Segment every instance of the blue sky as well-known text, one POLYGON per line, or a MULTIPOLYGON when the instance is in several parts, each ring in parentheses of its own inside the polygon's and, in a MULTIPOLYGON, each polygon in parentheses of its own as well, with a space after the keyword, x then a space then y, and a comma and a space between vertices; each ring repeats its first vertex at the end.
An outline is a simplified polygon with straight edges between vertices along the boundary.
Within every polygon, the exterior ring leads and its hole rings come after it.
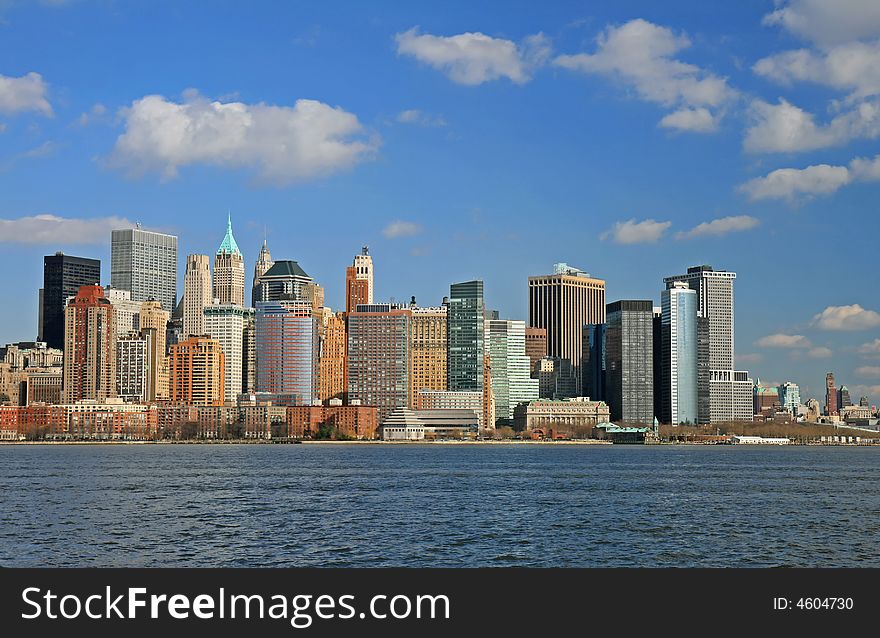
POLYGON ((221 240, 229 210, 250 272, 266 227, 273 257, 295 259, 326 288, 328 305, 342 306, 344 269, 363 243, 372 248, 378 297, 437 304, 453 281, 484 278, 488 304, 509 318, 527 317, 526 279, 564 260, 607 280, 608 299, 649 298, 658 301, 663 278, 700 262, 736 272, 736 346, 740 366, 767 381, 793 380, 818 396, 828 369, 854 393, 880 401, 880 276, 873 264, 878 233, 877 198, 880 188, 880 4, 869 0, 701 2, 295 3, 51 1, 0 0, 0 278, 11 302, 0 306, 0 342, 34 338, 43 255, 59 251, 101 258, 105 283, 109 278, 109 229, 133 221, 179 235, 181 264, 188 253, 212 253, 221 240))

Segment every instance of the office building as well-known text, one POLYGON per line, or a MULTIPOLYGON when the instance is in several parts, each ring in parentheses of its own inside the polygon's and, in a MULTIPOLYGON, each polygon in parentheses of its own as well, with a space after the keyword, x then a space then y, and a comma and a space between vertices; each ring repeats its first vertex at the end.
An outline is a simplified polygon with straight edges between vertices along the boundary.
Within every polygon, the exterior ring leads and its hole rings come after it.
POLYGON ((710 412, 709 423, 725 423, 739 421, 753 421, 753 398, 754 380, 748 377, 747 371, 723 370, 709 370, 709 398, 710 412))
POLYGON ((480 430, 484 429, 486 421, 484 417, 483 393, 478 391, 458 391, 422 389, 417 392, 417 404, 415 409, 422 410, 472 410, 477 416, 480 430))
POLYGON ((154 332, 150 331, 151 337, 147 337, 136 332, 131 332, 117 338, 117 363, 116 367, 117 377, 117 396, 128 402, 144 402, 148 400, 149 392, 148 388, 149 378, 148 372, 150 349, 149 339, 156 336, 154 332))
POLYGON ((116 334, 113 309, 101 286, 96 285, 81 286, 75 297, 69 301, 65 311, 65 328, 63 374, 63 399, 66 404, 86 399, 102 400, 116 395, 116 334))
POLYGON ((170 386, 170 400, 197 406, 221 406, 224 402, 225 375, 224 370, 224 355, 219 341, 205 336, 190 336, 182 342, 172 345, 169 352, 170 386))
POLYGON ((214 257, 213 289, 212 298, 219 300, 220 305, 244 306, 245 288, 245 268, 243 256, 234 238, 230 216, 228 217, 226 233, 214 257))
POLYGON ((449 390, 477 391, 483 389, 484 345, 484 313, 483 282, 479 280, 451 284, 447 316, 448 337, 447 335, 448 357, 447 372, 449 390))
POLYGON ((378 408, 378 420, 381 424, 394 408, 406 408, 410 402, 409 361, 411 310, 387 304, 358 305, 354 312, 348 315, 347 395, 349 403, 378 408))
POLYGON ((826 374, 826 387, 825 410, 825 415, 829 416, 838 415, 838 394, 833 371, 826 374))
POLYGON ((321 315, 319 367, 319 382, 318 399, 322 402, 326 402, 332 399, 344 399, 347 384, 346 375, 346 322, 344 313, 335 313, 329 308, 323 308, 321 315))
POLYGON ((521 403, 525 403, 539 398, 539 379, 531 378, 529 359, 525 352, 525 321, 492 319, 486 322, 486 349, 492 365, 491 386, 495 401, 497 423, 510 424, 514 417, 514 408, 521 403))
POLYGON ((111 236, 111 284, 113 288, 131 291, 131 300, 138 301, 157 300, 165 311, 171 312, 174 308, 177 298, 177 236, 143 230, 138 224, 134 229, 113 230, 111 236))
POLYGON ((169 321, 169 313, 161 308, 161 304, 155 300, 142 301, 139 315, 140 329, 141 334, 149 337, 147 396, 147 400, 151 402, 169 397, 169 374, 166 345, 167 333, 167 328, 169 321))
POLYGON ((554 272, 550 275, 529 277, 529 325, 536 328, 544 328, 547 332, 547 355, 567 359, 580 379, 582 375, 581 369, 583 326, 589 324, 603 324, 605 320, 605 281, 591 276, 586 272, 563 263, 554 264, 554 272))
POLYGON ((838 410, 848 407, 852 406, 852 402, 848 388, 843 384, 838 391, 838 399, 837 404, 838 410))
POLYGON ((598 401, 604 401, 606 394, 606 324, 585 324, 582 329, 582 351, 580 375, 581 381, 580 394, 598 401))
POLYGON ((526 347, 526 353, 530 360, 530 369, 533 376, 536 376, 538 362, 543 358, 547 356, 547 332, 545 328, 538 328, 527 326, 525 335, 526 347))
POLYGON ((274 262, 270 268, 258 278, 254 291, 254 298, 256 302, 263 301, 277 301, 281 300, 308 301, 312 304, 312 300, 306 293, 305 286, 314 283, 313 279, 302 269, 296 261, 288 260, 280 260, 274 262))
POLYGON ((540 429, 546 434, 552 432, 578 436, 584 436, 590 434, 595 426, 602 423, 608 423, 610 416, 609 408, 604 402, 591 400, 585 397, 576 397, 564 400, 541 399, 518 405, 515 410, 514 422, 517 429, 532 431, 540 429))
POLYGON ((418 409, 418 393, 422 390, 446 390, 448 386, 448 322, 446 306, 430 307, 417 307, 414 302, 409 307, 412 313, 411 319, 410 360, 411 365, 410 376, 411 396, 409 406, 413 409, 418 409))
POLYGON ((183 333, 184 337, 204 335, 204 308, 212 304, 212 288, 209 255, 190 254, 187 259, 184 281, 183 312, 183 333))
POLYGON ((39 341, 44 342, 51 348, 61 349, 64 345, 65 331, 65 310, 69 298, 77 295, 81 286, 100 284, 100 260, 65 255, 62 251, 55 254, 44 257, 43 284, 39 314, 41 318, 38 328, 39 341))
POLYGON ((242 347, 242 387, 245 392, 252 393, 256 391, 256 353, 255 318, 255 309, 251 308, 249 313, 246 314, 246 319, 244 329, 242 347))
POLYGON ((114 309, 114 315, 118 339, 132 332, 137 332, 140 328, 139 316, 142 302, 132 300, 130 291, 124 290, 119 290, 108 286, 104 291, 106 297, 110 302, 114 309))
POLYGON ((798 407, 801 402, 799 387, 796 383, 786 382, 778 387, 778 399, 782 408, 797 416, 798 412, 798 407))
POLYGON ((226 401, 235 401, 238 395, 245 391, 244 387, 245 335, 249 320, 254 316, 254 310, 250 308, 245 308, 239 305, 214 303, 204 308, 204 330, 206 335, 218 341, 224 354, 224 394, 226 401))
POLYGON ((605 331, 605 399, 610 409, 611 421, 644 424, 652 424, 654 419, 653 382, 653 334, 652 317, 653 305, 650 300, 621 300, 607 305, 605 331))
MULTIPOLYGON (((257 301, 255 320, 256 392, 262 392, 292 395, 298 404, 310 405, 318 393, 319 347, 319 319, 314 315, 311 303, 307 301, 278 300, 274 301, 257 301)), ((274 268, 285 262, 276 262, 274 268)))
POLYGON ((566 359, 556 357, 544 356, 538 363, 532 377, 538 379, 539 398, 558 399, 565 399, 578 396, 578 381, 570 362, 566 359))
POLYGON ((698 420, 697 379, 697 292, 684 282, 674 282, 671 287, 661 292, 662 316, 662 374, 663 402, 660 420, 665 423, 677 424, 696 424, 698 420))
POLYGON ((346 313, 354 312, 358 304, 373 304, 374 296, 374 272, 372 258, 369 254, 368 247, 364 246, 360 254, 355 256, 352 265, 346 269, 346 313))
POLYGON ((252 284, 252 299, 251 306, 255 307, 257 299, 258 287, 259 280, 274 264, 269 250, 267 244, 265 238, 254 267, 254 276, 252 284))

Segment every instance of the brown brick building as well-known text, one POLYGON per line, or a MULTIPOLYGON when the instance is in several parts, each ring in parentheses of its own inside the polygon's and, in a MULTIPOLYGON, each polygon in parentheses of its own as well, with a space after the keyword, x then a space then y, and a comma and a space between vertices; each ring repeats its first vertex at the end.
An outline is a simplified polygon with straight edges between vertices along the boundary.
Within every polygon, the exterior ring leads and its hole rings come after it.
POLYGON ((222 405, 224 401, 225 371, 224 355, 219 341, 204 336, 190 337, 180 343, 171 346, 169 356, 170 382, 170 401, 194 405, 222 405))
POLYGON ((374 407, 332 405, 327 406, 295 406, 287 408, 287 416, 288 436, 296 438, 306 438, 316 435, 322 426, 326 426, 347 437, 358 439, 375 439, 378 428, 378 410, 374 407))

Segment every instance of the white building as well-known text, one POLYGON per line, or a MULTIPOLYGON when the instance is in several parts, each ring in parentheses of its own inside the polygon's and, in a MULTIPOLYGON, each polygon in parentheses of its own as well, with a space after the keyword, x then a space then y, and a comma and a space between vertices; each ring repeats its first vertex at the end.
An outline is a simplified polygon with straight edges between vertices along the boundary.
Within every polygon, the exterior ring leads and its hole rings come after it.
POLYGON ((353 266, 355 269, 356 280, 368 280, 368 291, 366 304, 374 304, 374 272, 372 258, 369 254, 367 246, 363 246, 361 254, 354 256, 353 266))
POLYGON ((471 410, 477 414, 479 427, 484 428, 483 417, 484 410, 483 401, 483 392, 479 391, 429 390, 421 388, 418 392, 418 408, 424 410, 471 410))
POLYGON ((754 383, 746 371, 718 370, 709 370, 709 389, 710 423, 719 423, 735 421, 752 421, 754 408, 754 383))
POLYGON ((114 311, 117 336, 119 339, 131 332, 140 330, 140 311, 142 302, 133 300, 130 291, 109 287, 105 289, 105 297, 109 299, 114 311))
POLYGON ((253 326, 254 310, 236 305, 215 303, 203 309, 204 319, 204 333, 220 342, 225 357, 225 398, 233 402, 239 394, 250 390, 244 386, 247 375, 247 359, 253 355, 253 341, 248 334, 253 326))
POLYGON ((149 368, 150 346, 148 338, 136 332, 131 332, 118 338, 116 350, 117 362, 116 370, 117 378, 117 395, 126 401, 139 402, 147 401, 150 396, 148 368, 149 368))
POLYGON ((496 417, 500 420, 511 421, 514 417, 514 409, 519 404, 539 399, 539 380, 531 378, 531 366, 529 357, 525 352, 525 322, 520 320, 489 319, 484 322, 485 330, 485 347, 490 359, 491 369, 491 386, 495 401, 496 417))

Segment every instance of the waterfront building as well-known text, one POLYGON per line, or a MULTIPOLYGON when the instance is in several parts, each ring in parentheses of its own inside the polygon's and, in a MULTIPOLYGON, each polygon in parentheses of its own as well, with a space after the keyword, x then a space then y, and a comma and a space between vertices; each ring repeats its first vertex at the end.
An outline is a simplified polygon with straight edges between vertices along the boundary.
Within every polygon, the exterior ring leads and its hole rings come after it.
POLYGON ((747 371, 725 370, 710 370, 709 390, 710 417, 708 423, 724 423, 738 421, 752 421, 754 416, 753 409, 753 397, 754 381, 749 377, 747 371))
POLYGON ((35 342, 20 342, 7 344, 0 348, 0 361, 10 364, 12 370, 22 370, 30 368, 48 368, 61 367, 63 363, 63 350, 51 347, 45 342, 37 341, 35 342))
POLYGON ((410 338, 412 310, 396 307, 391 304, 358 305, 348 317, 347 376, 348 381, 347 396, 350 404, 357 402, 361 405, 377 407, 380 424, 396 408, 408 406, 410 399, 410 338))
POLYGON ((833 371, 826 374, 826 382, 825 415, 830 416, 838 414, 838 394, 833 371))
POLYGON ((547 356, 547 332, 545 328, 539 328, 527 326, 525 335, 526 349, 526 353, 530 360, 530 370, 533 376, 537 376, 537 367, 541 359, 547 356))
POLYGON ((296 261, 288 260, 280 260, 274 262, 272 266, 259 278, 255 287, 254 298, 256 302, 276 301, 283 300, 308 301, 311 305, 312 301, 306 294, 305 286, 314 283, 313 279, 302 269, 296 261))
POLYGON ((332 399, 329 405, 313 406, 292 406, 286 408, 288 432, 288 437, 305 438, 319 436, 325 433, 334 438, 364 439, 369 440, 376 438, 378 429, 378 411, 375 407, 355 405, 343 405, 339 399, 332 399))
POLYGON ((606 378, 604 399, 609 405, 612 420, 630 423, 653 424, 654 417, 653 384, 653 334, 652 317, 653 305, 650 300, 623 300, 606 305, 605 344, 605 374, 606 378))
POLYGON ((161 308, 161 304, 155 300, 142 301, 139 317, 140 328, 141 334, 149 337, 147 394, 146 400, 151 402, 169 397, 169 375, 166 345, 167 331, 169 320, 169 313, 161 308))
POLYGON ((63 399, 66 404, 86 399, 98 400, 114 397, 116 393, 116 333, 113 308, 100 285, 82 285, 76 296, 68 302, 65 312, 65 326, 63 376, 63 399))
POLYGON ((796 383, 786 382, 778 387, 778 399, 783 409, 788 411, 797 417, 798 411, 798 407, 801 401, 799 387, 796 383))
POLYGON ((138 224, 136 228, 113 230, 111 234, 111 287, 131 291, 131 300, 143 302, 152 299, 158 300, 164 310, 170 312, 174 309, 177 298, 177 269, 178 249, 176 236, 144 230, 138 224))
POLYGON ((417 394, 417 401, 415 409, 422 410, 472 410, 477 416, 480 430, 486 429, 487 421, 484 417, 484 402, 483 393, 479 391, 462 391, 440 390, 420 389, 417 394))
MULTIPOLYGON (((131 332, 125 335, 118 337, 116 346, 117 360, 116 370, 117 374, 117 396, 128 402, 146 402, 150 393, 148 389, 149 377, 148 373, 150 346, 148 337, 144 336, 137 332, 131 332)), ((154 332, 150 331, 150 335, 154 336, 154 332)))
POLYGON ((110 287, 105 288, 105 295, 113 307, 117 334, 117 339, 125 336, 132 332, 137 332, 140 328, 140 318, 141 302, 132 300, 130 291, 117 289, 110 287))
POLYGON ((260 250, 259 255, 254 267, 254 276, 252 284, 252 307, 256 306, 259 279, 274 265, 271 255, 266 242, 265 238, 260 250))
POLYGON ((100 260, 66 255, 60 251, 52 255, 44 257, 43 278, 40 300, 38 334, 38 340, 45 343, 51 348, 62 349, 64 345, 65 331, 65 309, 69 298, 77 294, 81 286, 100 284, 100 260))
POLYGON ((32 440, 44 439, 49 440, 151 440, 157 437, 157 407, 152 405, 125 403, 121 398, 115 397, 98 400, 86 400, 56 405, 35 405, 0 408, 0 423, 12 423, 22 437, 32 440))
POLYGON ((546 356, 539 360, 536 368, 537 372, 536 376, 538 381, 539 393, 539 398, 564 399, 577 396, 577 378, 569 361, 563 358, 546 356))
POLYGON ((238 395, 246 390, 243 386, 245 379, 244 375, 246 335, 249 321, 254 317, 254 310, 250 308, 245 308, 240 305, 218 303, 216 298, 214 303, 204 308, 204 330, 206 335, 219 341, 224 354, 224 394, 226 401, 234 401, 238 395))
POLYGON ((170 382, 170 401, 195 405, 223 405, 225 380, 224 355, 220 342, 206 336, 191 336, 183 341, 171 346, 169 356, 170 382))
POLYGON ((525 352, 525 321, 492 319, 486 322, 486 331, 485 342, 492 366, 491 388, 495 399, 497 421, 507 424, 512 421, 514 408, 519 404, 539 398, 539 379, 531 379, 529 359, 525 352))
POLYGON ((564 400, 541 399, 518 405, 515 410, 515 428, 529 431, 540 429, 546 433, 550 430, 572 434, 588 434, 595 425, 610 422, 610 410, 605 402, 592 400, 586 397, 575 397, 564 400))
POLYGON ((447 306, 429 307, 421 308, 416 306, 414 298, 410 308, 412 314, 410 324, 411 331, 410 338, 410 382, 411 394, 409 408, 418 409, 418 395, 421 390, 446 390, 448 386, 448 343, 447 306))
POLYGON ((697 292, 683 282, 674 282, 672 286, 661 292, 662 318, 662 384, 664 401, 660 418, 661 422, 675 424, 696 424, 698 419, 697 382, 697 292))
POLYGON ((204 308, 212 304, 212 288, 209 255, 190 254, 187 259, 184 281, 183 312, 183 332, 184 338, 191 336, 197 336, 205 334, 204 325, 204 308))
MULTIPOLYGON (((302 404, 311 404, 318 392, 319 348, 319 325, 310 302, 299 300, 257 301, 255 323, 256 391, 292 395, 302 404)), ((274 269, 285 262, 276 262, 274 269)))
POLYGON ((447 316, 447 329, 448 361, 447 366, 448 390, 478 391, 483 389, 484 347, 484 315, 485 307, 483 294, 484 286, 481 280, 451 284, 447 316))
POLYGON ((220 305, 228 305, 244 307, 245 285, 245 268, 243 256, 234 238, 230 214, 228 218, 226 233, 214 257, 213 289, 212 298, 219 300, 220 305))
POLYGON ((753 391, 753 414, 766 416, 777 409, 781 409, 782 405, 780 398, 780 393, 781 387, 768 387, 761 384, 760 379, 757 379, 753 391))

